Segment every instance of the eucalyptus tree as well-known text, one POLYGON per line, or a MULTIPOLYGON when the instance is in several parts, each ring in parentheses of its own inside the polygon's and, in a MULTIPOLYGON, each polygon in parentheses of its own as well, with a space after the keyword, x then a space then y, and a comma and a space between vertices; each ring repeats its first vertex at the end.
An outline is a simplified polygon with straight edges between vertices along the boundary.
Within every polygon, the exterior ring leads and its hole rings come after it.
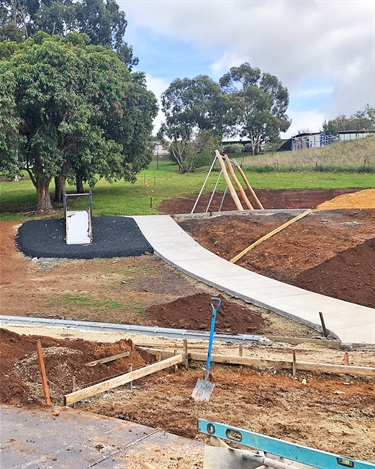
POLYGON ((266 142, 278 138, 280 132, 286 132, 290 126, 291 122, 286 114, 289 101, 288 91, 276 77, 268 73, 263 73, 257 68, 251 67, 249 63, 244 63, 237 67, 232 67, 229 72, 222 76, 219 81, 222 91, 231 98, 231 103, 233 123, 230 133, 250 140, 252 145, 253 153, 259 153, 261 146, 266 142))
POLYGON ((18 123, 18 143, 11 137, 5 147, 1 147, 0 162, 1 167, 7 167, 10 154, 20 169, 26 169, 36 189, 37 195, 37 210, 52 210, 49 189, 50 182, 54 178, 63 182, 68 178, 94 185, 98 178, 103 177, 110 181, 121 178, 128 181, 134 181, 137 173, 151 161, 151 153, 148 142, 157 110, 156 98, 146 87, 144 76, 139 73, 131 73, 114 52, 105 47, 88 45, 89 39, 85 34, 69 33, 66 38, 38 33, 23 43, 10 47, 9 43, 0 43, 0 53, 4 60, 0 64, 1 84, 7 75, 13 85, 12 96, 5 95, 3 99, 9 99, 12 105, 9 109, 9 135, 15 130, 10 125, 18 123))

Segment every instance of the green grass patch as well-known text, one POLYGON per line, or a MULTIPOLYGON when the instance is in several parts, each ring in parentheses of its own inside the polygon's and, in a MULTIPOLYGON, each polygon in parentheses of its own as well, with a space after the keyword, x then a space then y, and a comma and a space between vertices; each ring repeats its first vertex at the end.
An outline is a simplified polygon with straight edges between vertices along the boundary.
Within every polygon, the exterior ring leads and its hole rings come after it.
POLYGON ((71 314, 79 310, 84 309, 89 313, 106 313, 114 318, 112 319, 116 322, 116 317, 120 322, 120 319, 116 316, 122 313, 132 313, 141 314, 145 313, 146 309, 145 307, 141 307, 135 304, 124 304, 118 301, 110 299, 99 300, 80 295, 62 295, 62 296, 50 299, 50 306, 64 307, 66 313, 71 314))
MULTIPOLYGON (((238 163, 242 162, 245 173, 254 189, 338 189, 355 188, 360 189, 373 188, 375 184, 375 138, 372 137, 319 149, 313 149, 253 157, 237 158, 238 163), (355 167, 345 159, 338 159, 338 154, 347 154, 359 164, 355 167)), ((101 179, 93 189, 93 216, 140 215, 157 214, 159 205, 163 200, 190 196, 195 197, 199 192, 207 175, 208 167, 192 173, 180 174, 176 165, 166 159, 158 162, 153 161, 147 170, 142 171, 134 184, 118 181, 111 184, 101 179)), ((56 212, 43 215, 35 214, 36 192, 30 180, 24 179, 17 182, 0 181, 1 198, 0 203, 0 219, 17 221, 34 218, 63 217, 62 205, 55 205, 56 212)), ((88 209, 88 198, 81 197, 76 199, 69 198, 69 209, 88 209)), ((204 192, 211 192, 218 178, 219 172, 214 170, 207 182, 204 192)), ((221 176, 217 189, 218 193, 225 190, 225 181, 221 176)), ((75 187, 67 185, 67 193, 75 193, 75 187)), ((53 184, 51 184, 51 196, 53 191, 53 184)))

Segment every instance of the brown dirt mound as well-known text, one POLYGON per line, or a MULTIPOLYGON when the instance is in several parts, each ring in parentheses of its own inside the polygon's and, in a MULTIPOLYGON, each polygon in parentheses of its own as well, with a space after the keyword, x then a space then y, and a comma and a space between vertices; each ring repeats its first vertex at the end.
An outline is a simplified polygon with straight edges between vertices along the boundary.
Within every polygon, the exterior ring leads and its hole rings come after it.
POLYGON ((362 305, 375 308, 375 237, 354 248, 349 249, 338 254, 333 258, 316 267, 305 271, 296 278, 295 283, 299 287, 325 295, 336 297, 350 302, 357 303, 359 299, 362 305))
POLYGON ((37 338, 41 339, 42 348, 52 401, 56 405, 63 405, 63 395, 72 391, 73 376, 78 388, 83 388, 127 372, 131 363, 133 369, 138 369, 153 361, 153 357, 145 352, 139 353, 135 348, 131 340, 121 340, 113 344, 104 344, 85 341, 81 339, 55 339, 47 337, 20 335, 0 328, 0 383, 0 402, 14 405, 25 404, 39 404, 44 402, 37 359, 36 346, 37 338), (99 364, 93 367, 83 366, 88 362, 125 352, 129 351, 132 355, 106 364, 99 364))
POLYGON ((322 210, 339 209, 375 209, 375 189, 370 189, 366 190, 360 191, 353 193, 340 195, 319 205, 318 209, 322 210))
MULTIPOLYGON (((375 298, 373 285, 375 256, 371 243, 362 244, 368 239, 372 239, 375 228, 375 210, 336 210, 334 211, 317 211, 300 220, 262 243, 245 255, 237 264, 251 271, 297 286, 308 286, 297 279, 304 272, 314 268, 316 273, 309 285, 313 290, 341 299, 375 308, 375 298), (324 265, 325 277, 319 275, 319 266, 324 265), (340 268, 333 260, 337 255, 340 268), (347 274, 338 272, 338 268, 347 274), (356 251, 350 251, 360 246, 356 251)), ((201 218, 188 218, 180 221, 180 225, 200 244, 221 257, 229 260, 260 238, 292 218, 294 215, 283 212, 269 213, 265 215, 259 214, 255 211, 242 216, 236 215, 229 215, 201 218)))
MULTIPOLYGON (((191 330, 209 330, 212 316, 212 309, 210 305, 210 295, 203 293, 181 298, 169 303, 150 307, 148 311, 152 325, 163 325, 167 327, 179 328, 191 330)), ((217 316, 215 328, 216 332, 236 334, 244 334, 261 333, 264 324, 264 320, 259 312, 244 307, 234 302, 229 302, 220 295, 221 305, 217 312, 217 316)))

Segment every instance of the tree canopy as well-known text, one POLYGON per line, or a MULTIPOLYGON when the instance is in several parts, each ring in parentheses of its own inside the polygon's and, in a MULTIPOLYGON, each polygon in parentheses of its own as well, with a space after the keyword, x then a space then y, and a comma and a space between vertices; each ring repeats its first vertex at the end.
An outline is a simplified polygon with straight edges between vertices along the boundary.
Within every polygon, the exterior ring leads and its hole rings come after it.
POLYGON ((138 63, 138 58, 134 57, 132 47, 123 41, 127 23, 125 13, 120 10, 115 0, 81 0, 77 1, 69 0, 0 0, 0 41, 8 40, 19 42, 31 37, 41 30, 51 35, 60 35, 65 36, 70 32, 86 33, 90 39, 90 44, 103 46, 111 48, 118 54, 120 58, 130 69, 138 63))
POLYGON ((237 67, 232 68, 217 83, 208 76, 198 76, 193 79, 175 79, 162 95, 162 109, 167 119, 160 132, 169 137, 172 141, 182 143, 192 141, 201 131, 211 131, 221 138, 225 136, 236 136, 251 141, 253 152, 258 154, 261 147, 265 142, 279 139, 279 132, 284 132, 290 127, 290 121, 286 113, 289 102, 288 91, 275 76, 268 73, 263 73, 257 68, 252 68, 247 62, 237 67))
POLYGON ((31 38, 19 44, 6 42, 0 43, 0 93, 1 111, 1 125, 5 131, 1 133, 0 148, 0 167, 9 170, 26 168, 37 191, 37 210, 48 210, 52 208, 48 189, 52 178, 70 179, 94 185, 98 177, 104 177, 109 180, 122 178, 134 182, 136 173, 149 164, 151 154, 148 141, 157 111, 156 97, 147 90, 143 74, 130 72, 113 50, 99 46, 88 45, 89 39, 86 34, 68 33, 66 38, 38 33, 31 38))

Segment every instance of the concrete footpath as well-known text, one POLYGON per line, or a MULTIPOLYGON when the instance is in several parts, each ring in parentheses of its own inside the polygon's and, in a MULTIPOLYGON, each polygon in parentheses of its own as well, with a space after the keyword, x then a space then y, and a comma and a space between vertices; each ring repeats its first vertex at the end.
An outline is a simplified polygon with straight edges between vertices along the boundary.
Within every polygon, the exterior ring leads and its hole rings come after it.
MULTIPOLYGON (((164 467, 156 462, 161 455, 167 460, 174 460, 184 454, 188 457, 189 453, 204 447, 203 443, 163 432, 149 427, 68 408, 53 408, 45 407, 31 410, 1 405, 0 410, 1 438, 0 443, 0 467, 6 469, 38 469, 42 468, 67 469, 87 469, 92 467, 111 469, 129 468, 164 467)), ((203 448, 201 452, 203 461, 203 448)))
POLYGON ((362 306, 314 293, 262 276, 230 263, 207 250, 195 242, 169 215, 157 215, 153 216, 137 216, 133 217, 144 235, 155 251, 161 258, 181 271, 203 282, 235 297, 270 310, 321 330, 319 313, 322 312, 327 329, 344 344, 375 344, 375 309, 362 306))

